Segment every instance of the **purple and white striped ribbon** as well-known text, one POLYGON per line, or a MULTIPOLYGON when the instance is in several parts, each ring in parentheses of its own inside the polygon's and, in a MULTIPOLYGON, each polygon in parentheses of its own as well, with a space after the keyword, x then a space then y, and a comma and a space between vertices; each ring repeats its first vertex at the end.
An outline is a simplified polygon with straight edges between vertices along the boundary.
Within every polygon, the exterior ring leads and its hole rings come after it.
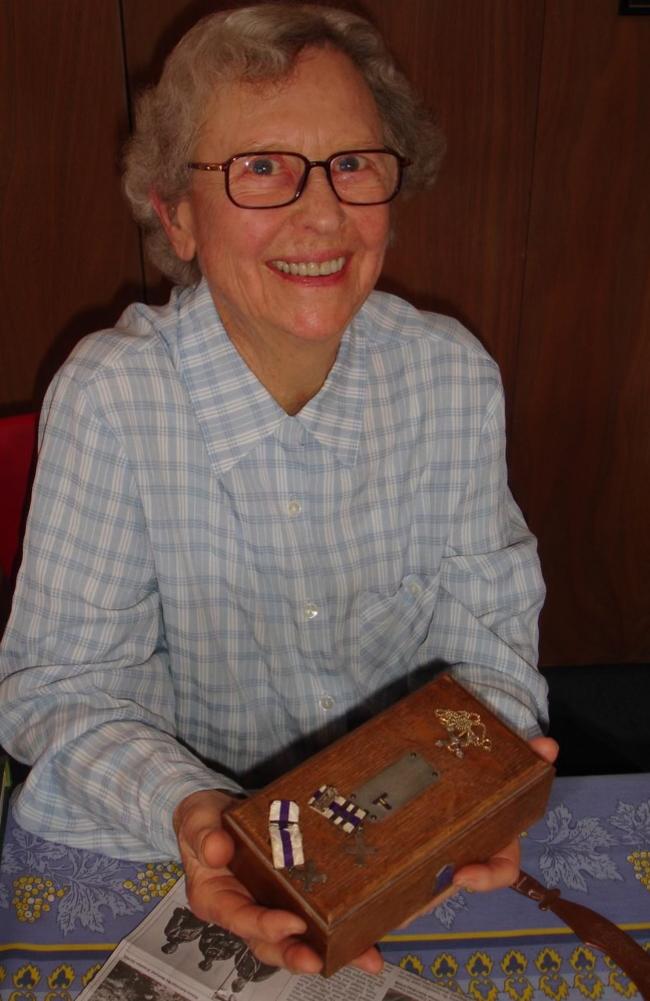
POLYGON ((368 812, 343 796, 332 786, 323 785, 317 789, 307 802, 310 807, 320 813, 337 826, 349 834, 360 828, 368 812))
POLYGON ((278 799, 271 802, 269 813, 269 823, 273 823, 285 826, 288 824, 299 824, 299 807, 297 803, 293 801, 285 799, 278 799))
POLYGON ((298 804, 290 800, 273 800, 270 806, 269 813, 269 830, 274 868, 278 869, 304 865, 302 838, 299 826, 299 809, 298 804))

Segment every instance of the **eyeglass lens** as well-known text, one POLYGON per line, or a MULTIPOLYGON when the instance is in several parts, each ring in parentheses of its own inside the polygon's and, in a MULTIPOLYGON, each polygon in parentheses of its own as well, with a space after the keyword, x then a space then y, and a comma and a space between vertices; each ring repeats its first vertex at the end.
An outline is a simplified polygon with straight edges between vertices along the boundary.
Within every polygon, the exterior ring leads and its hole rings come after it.
MULTIPOLYGON (((242 207, 272 207, 290 203, 300 188, 308 165, 301 157, 294 154, 261 152, 256 154, 237 157, 230 163, 228 174, 229 193, 232 199, 242 207)), ((395 194, 399 181, 399 160, 392 152, 343 152, 330 161, 330 175, 332 184, 339 198, 346 202, 354 204, 372 204, 387 201, 395 194)))

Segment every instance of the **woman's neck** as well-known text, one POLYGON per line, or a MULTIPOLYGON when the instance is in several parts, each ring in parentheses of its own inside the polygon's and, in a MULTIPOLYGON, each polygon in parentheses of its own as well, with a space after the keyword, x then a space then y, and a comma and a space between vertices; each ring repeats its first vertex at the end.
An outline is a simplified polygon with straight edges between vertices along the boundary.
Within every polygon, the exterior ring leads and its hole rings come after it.
POLYGON ((298 338, 264 340, 258 337, 243 336, 236 330, 230 330, 226 325, 226 330, 234 346, 246 364, 279 405, 290 415, 296 415, 321 389, 336 359, 342 335, 318 341, 302 340, 298 338))

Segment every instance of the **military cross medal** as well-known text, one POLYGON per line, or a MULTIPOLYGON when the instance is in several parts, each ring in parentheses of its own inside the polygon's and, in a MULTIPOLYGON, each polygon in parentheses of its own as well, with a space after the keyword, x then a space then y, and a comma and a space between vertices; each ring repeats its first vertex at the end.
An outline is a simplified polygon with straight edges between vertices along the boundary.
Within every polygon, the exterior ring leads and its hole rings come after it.
POLYGON ((290 876, 299 880, 303 885, 304 892, 310 892, 314 884, 319 883, 323 883, 327 881, 327 875, 318 871, 313 860, 309 859, 302 867, 292 866, 287 869, 290 876))
POLYGON ((366 865, 367 855, 374 854, 378 851, 374 846, 366 844, 363 838, 363 828, 360 827, 355 830, 353 838, 349 840, 345 847, 345 852, 355 856, 354 862, 356 866, 363 867, 366 865))

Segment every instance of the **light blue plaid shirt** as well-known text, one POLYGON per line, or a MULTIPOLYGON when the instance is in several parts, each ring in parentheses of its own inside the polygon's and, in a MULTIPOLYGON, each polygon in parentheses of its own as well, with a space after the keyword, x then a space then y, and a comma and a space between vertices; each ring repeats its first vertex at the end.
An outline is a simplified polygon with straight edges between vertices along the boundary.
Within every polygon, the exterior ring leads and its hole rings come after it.
POLYGON ((195 289, 177 290, 166 308, 132 305, 112 330, 85 338, 59 373, 43 406, 40 455, 21 571, 0 661, 0 742, 19 759, 34 764, 16 804, 17 821, 27 829, 62 842, 135 859, 178 856, 170 817, 179 800, 197 789, 258 786, 411 688, 442 663, 524 735, 533 735, 545 720, 546 685, 536 669, 537 619, 544 593, 533 539, 507 489, 504 450, 503 401, 498 369, 475 339, 454 320, 421 313, 395 297, 374 292, 348 329, 326 384, 297 416, 287 416, 256 379, 228 340, 203 282, 195 289))

